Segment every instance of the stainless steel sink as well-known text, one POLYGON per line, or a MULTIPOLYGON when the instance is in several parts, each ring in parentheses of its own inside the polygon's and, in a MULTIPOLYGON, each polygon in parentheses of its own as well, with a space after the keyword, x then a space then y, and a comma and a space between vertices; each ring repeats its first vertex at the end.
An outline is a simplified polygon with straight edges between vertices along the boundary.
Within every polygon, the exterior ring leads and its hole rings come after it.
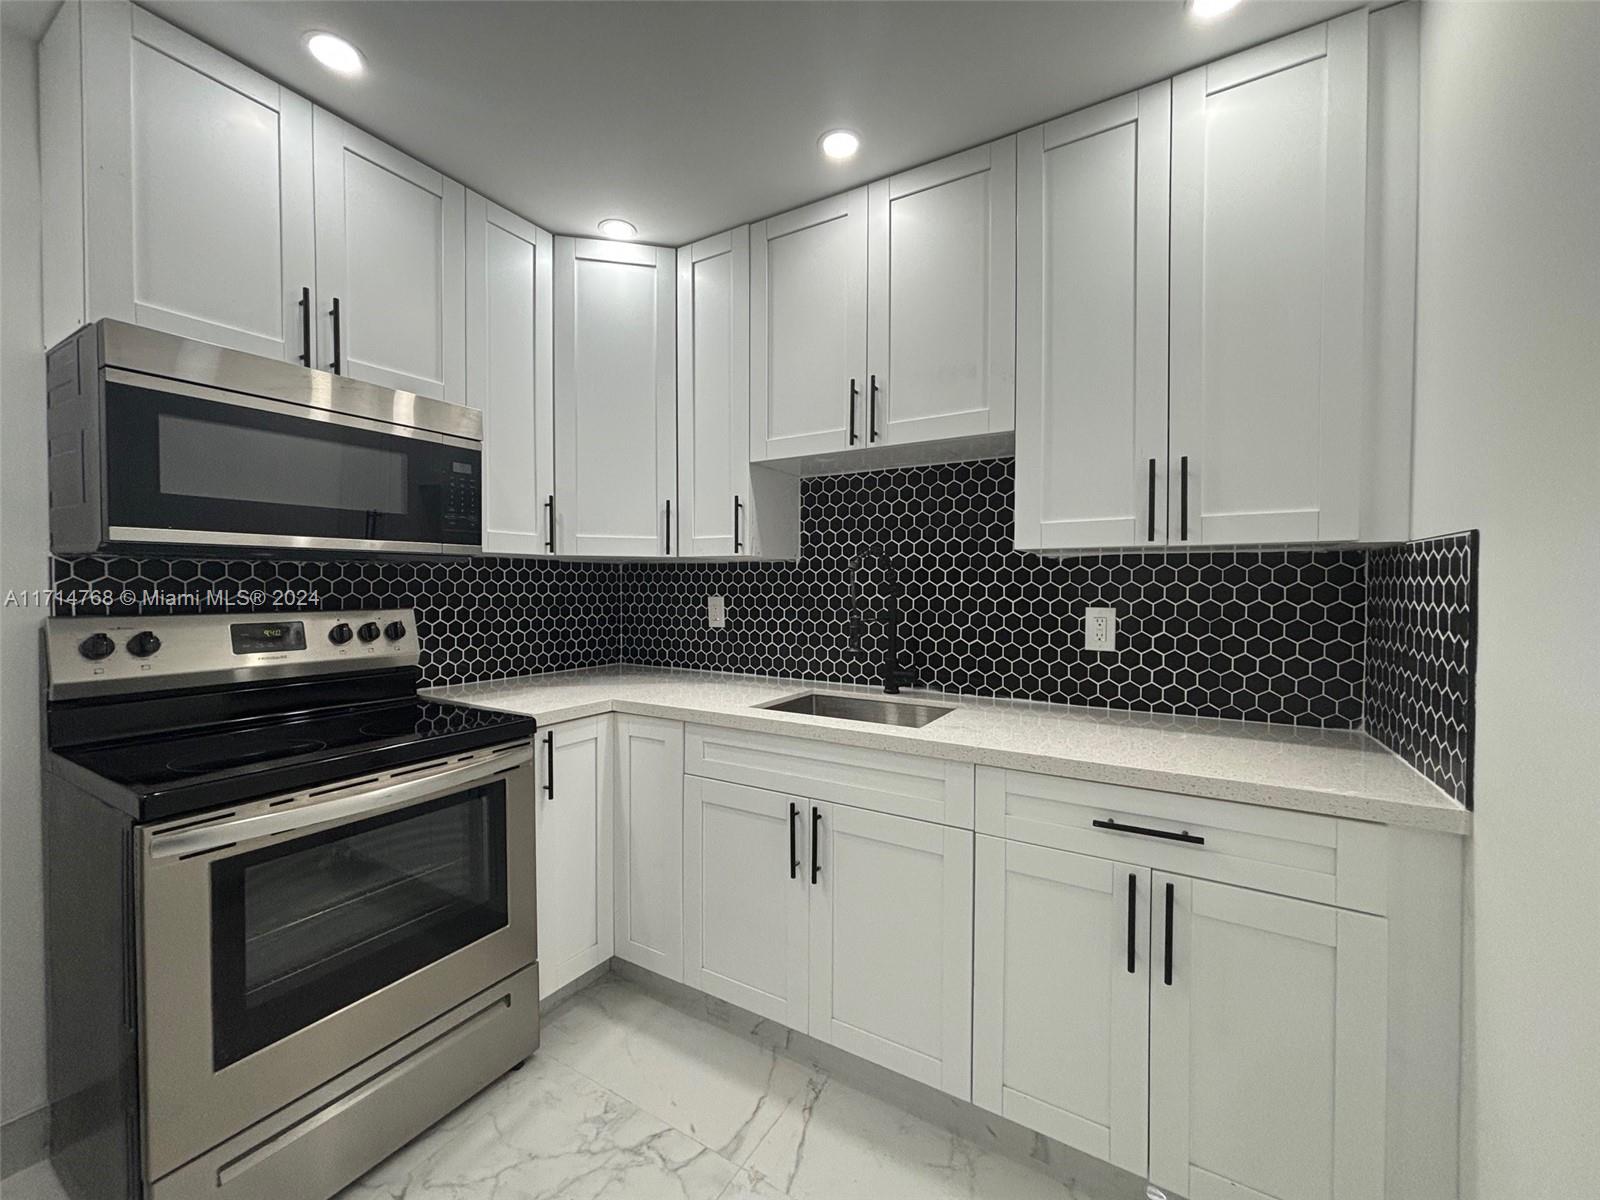
POLYGON ((811 692, 761 706, 770 710, 905 727, 920 728, 953 711, 952 707, 917 701, 881 699, 871 697, 811 692))

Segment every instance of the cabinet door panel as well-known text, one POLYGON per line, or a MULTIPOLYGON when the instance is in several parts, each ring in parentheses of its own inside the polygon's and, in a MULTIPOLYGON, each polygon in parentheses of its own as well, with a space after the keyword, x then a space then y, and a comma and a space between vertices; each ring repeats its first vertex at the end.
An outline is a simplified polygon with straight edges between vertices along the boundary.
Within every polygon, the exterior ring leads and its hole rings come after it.
POLYGON ((466 402, 465 190, 460 185, 319 109, 315 112, 317 265, 323 367, 332 367, 332 300, 340 303, 340 372, 378 384, 456 403, 466 402))
POLYGON ((611 811, 612 807, 611 724, 608 716, 561 724, 544 731, 541 740, 550 739, 550 748, 540 747, 535 839, 541 996, 547 996, 610 958, 613 952, 611 811))
POLYGON ((1157 872, 1153 880, 1154 942, 1164 949, 1168 925, 1167 890, 1171 888, 1172 983, 1165 983, 1164 963, 1155 964, 1151 987, 1151 1179, 1196 1200, 1255 1193, 1273 1200, 1379 1200, 1383 1197, 1387 1034, 1387 922, 1381 918, 1157 872))
POLYGON ((88 319, 107 316, 257 354, 296 362, 307 352, 300 313, 301 291, 314 285, 312 194, 312 108, 306 101, 139 9, 123 4, 91 4, 83 9, 88 319))
POLYGON ((868 443, 909 443, 1003 431, 1013 428, 1014 401, 1016 254, 1016 138, 1007 138, 881 181, 870 188, 869 371, 865 438, 868 443))
POLYGON ((616 719, 616 822, 615 955, 676 981, 683 978, 683 726, 680 722, 622 715, 616 719))
POLYGON ((1353 538, 1359 533, 1360 445, 1365 363, 1364 288, 1366 185, 1366 13, 1355 13, 1179 77, 1173 84, 1172 211, 1172 489, 1177 502, 1177 541, 1216 543, 1353 538))
POLYGON ((1160 543, 1166 541, 1168 146, 1171 86, 1164 83, 1019 135, 1019 333, 1016 545, 1025 548, 1069 548, 1160 543))
MULTIPOLYGON (((668 553, 668 510, 676 489, 674 252, 667 249, 579 239, 555 238, 555 264, 557 544, 564 553, 658 558, 668 553)), ((670 543, 675 551, 678 539, 674 529, 670 543)))
POLYGON ((816 884, 811 889, 811 983, 810 1032, 814 1036, 965 1100, 971 1095, 972 834, 968 831, 808 800, 806 813, 819 812, 816 884))
POLYGON ((799 825, 807 810, 797 797, 690 776, 685 781, 684 882, 685 908, 685 983, 804 1033, 808 1029, 807 846, 799 825))
POLYGON ((866 383, 866 190, 860 189, 751 226, 752 365, 751 370, 752 433, 751 459, 757 461, 848 449, 853 421, 857 442, 864 442, 862 390, 866 383))
POLYGON ((975 895, 974 1103, 1141 1176, 1147 1167, 1147 1088, 1150 872, 1145 869, 979 835, 975 895))

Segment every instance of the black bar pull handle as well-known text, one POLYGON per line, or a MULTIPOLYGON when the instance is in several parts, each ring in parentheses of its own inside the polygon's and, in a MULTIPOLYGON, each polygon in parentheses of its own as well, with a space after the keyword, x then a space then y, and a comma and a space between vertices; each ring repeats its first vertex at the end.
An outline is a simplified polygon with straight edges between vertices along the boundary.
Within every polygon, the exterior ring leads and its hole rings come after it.
POLYGON ((1147 528, 1147 541, 1154 543, 1156 536, 1156 503, 1157 485, 1156 480, 1157 460, 1153 457, 1148 460, 1148 505, 1147 528))
POLYGON ((742 553, 743 545, 741 531, 741 518, 743 505, 740 497, 736 493, 733 498, 733 528, 734 554, 742 553))
POLYGON ((665 553, 670 556, 672 552, 672 500, 668 498, 665 505, 665 553))
POLYGON ((1097 819, 1092 821, 1092 826, 1114 832, 1134 834, 1197 845, 1205 844, 1204 837, 1190 834, 1187 830, 1180 832, 1176 832, 1120 823, 1114 819, 1097 819))
POLYGON ((547 530, 545 544, 547 552, 555 553, 555 496, 551 493, 547 498, 545 505, 547 516, 547 530))
POLYGON ((789 806, 789 874, 790 880, 797 879, 800 862, 798 854, 797 825, 799 814, 799 808, 797 803, 791 802, 789 806))
POLYGON ((1189 536, 1189 459, 1186 454, 1180 458, 1180 478, 1181 482, 1180 501, 1180 539, 1187 542, 1189 536))
POLYGON ((1165 986, 1171 986, 1173 982, 1173 928, 1175 897, 1175 885, 1169 881, 1165 886, 1164 975, 1165 986))
POLYGON ((878 439, 877 418, 877 407, 879 387, 875 374, 869 376, 869 417, 868 426, 869 444, 874 443, 878 439))
POLYGON ((303 287, 299 304, 301 319, 302 344, 303 348, 298 360, 305 366, 312 367, 312 329, 311 288, 303 287))
POLYGON ((1137 874, 1130 873, 1128 879, 1128 922, 1126 959, 1127 957, 1127 972, 1131 974, 1136 972, 1137 886, 1137 874))
POLYGON ((856 406, 858 394, 857 380, 852 376, 849 387, 848 418, 849 445, 854 446, 858 440, 856 417, 856 406))
POLYGON ((331 369, 334 374, 342 374, 342 351, 341 308, 339 298, 333 297, 331 304, 330 315, 332 319, 332 345, 333 351, 331 369))
POLYGON ((543 790, 548 798, 554 799, 554 760, 553 731, 548 731, 545 737, 546 763, 546 778, 543 790))
POLYGON ((815 885, 818 881, 820 874, 819 834, 821 819, 820 809, 813 805, 812 812, 811 835, 811 884, 815 885))

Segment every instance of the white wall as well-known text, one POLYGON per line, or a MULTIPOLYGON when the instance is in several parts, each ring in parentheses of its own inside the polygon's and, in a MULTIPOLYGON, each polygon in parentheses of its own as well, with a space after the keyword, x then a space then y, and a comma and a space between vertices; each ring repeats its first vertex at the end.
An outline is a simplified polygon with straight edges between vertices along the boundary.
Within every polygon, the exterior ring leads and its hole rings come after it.
MULTIPOLYGON (((46 519, 44 369, 41 339, 40 224, 36 43, 9 27, 0 30, 0 592, 46 587, 48 543, 46 519)), ((40 856, 38 626, 43 613, 35 607, 0 606, 0 975, 5 987, 0 1009, 0 1120, 8 1121, 45 1103, 42 923, 40 856)))
POLYGON ((1476 527, 1482 530, 1475 829, 1470 848, 1466 1195, 1484 1200, 1600 1195, 1600 641, 1600 81, 1600 4, 1430 3, 1424 5, 1414 530, 1420 536, 1476 527))

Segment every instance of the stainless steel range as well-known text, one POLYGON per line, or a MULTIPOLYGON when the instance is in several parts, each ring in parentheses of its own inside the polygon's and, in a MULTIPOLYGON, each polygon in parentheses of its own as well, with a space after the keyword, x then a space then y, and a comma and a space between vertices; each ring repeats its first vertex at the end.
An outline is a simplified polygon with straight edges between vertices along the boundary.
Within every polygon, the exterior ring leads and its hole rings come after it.
POLYGON ((53 619, 47 623, 48 696, 45 801, 53 1159, 70 1193, 85 1200, 327 1197, 535 1050, 539 1039, 535 917, 533 720, 421 702, 414 615, 409 610, 248 616, 53 619))

